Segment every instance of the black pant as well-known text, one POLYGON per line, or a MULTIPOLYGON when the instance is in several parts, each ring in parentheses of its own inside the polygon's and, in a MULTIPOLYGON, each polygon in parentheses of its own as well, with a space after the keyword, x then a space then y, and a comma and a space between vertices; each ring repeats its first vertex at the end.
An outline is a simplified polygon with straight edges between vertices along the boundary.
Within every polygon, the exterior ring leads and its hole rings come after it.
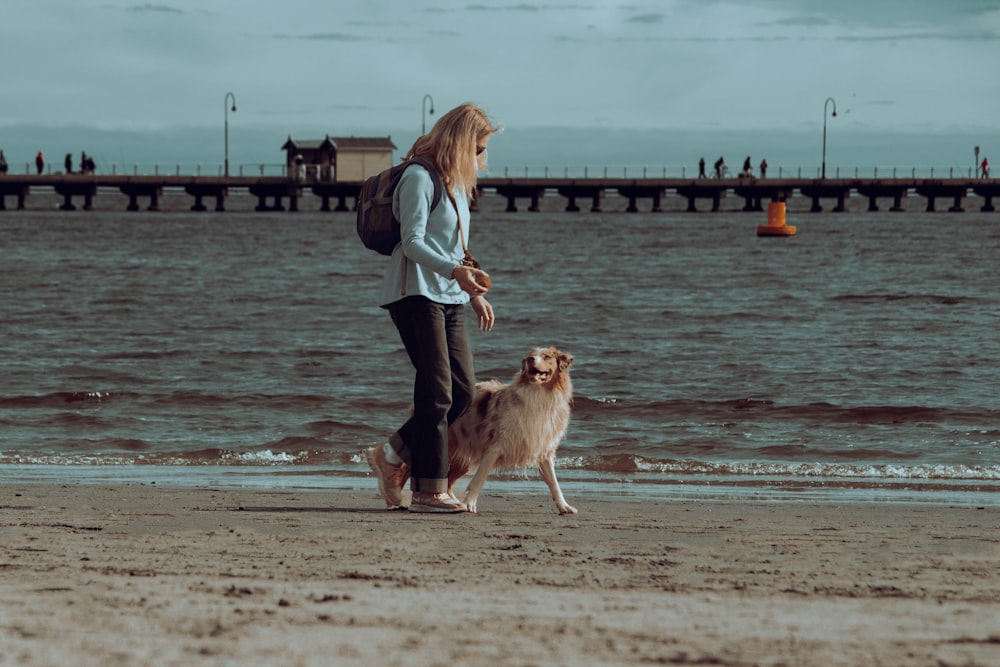
POLYGON ((470 405, 475 388, 473 357, 466 328, 463 306, 436 303, 422 296, 410 296, 390 305, 389 312, 416 372, 413 397, 413 415, 390 438, 390 444, 402 459, 411 465, 411 490, 415 492, 441 493, 447 491, 448 455, 448 428, 470 405))

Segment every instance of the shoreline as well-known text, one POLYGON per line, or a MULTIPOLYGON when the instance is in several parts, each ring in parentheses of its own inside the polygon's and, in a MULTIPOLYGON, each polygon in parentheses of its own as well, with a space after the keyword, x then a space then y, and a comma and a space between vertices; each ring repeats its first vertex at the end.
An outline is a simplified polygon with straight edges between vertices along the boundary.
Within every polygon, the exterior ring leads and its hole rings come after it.
MULTIPOLYGON (((955 506, 1000 509, 1000 481, 975 479, 947 480, 928 479, 832 478, 770 475, 599 475, 590 471, 557 469, 557 475, 566 497, 613 498, 623 501, 681 502, 741 502, 867 504, 902 504, 955 506)), ((308 492, 365 492, 376 483, 370 472, 360 464, 349 469, 342 466, 180 465, 0 464, 0 477, 15 484, 142 485, 195 488, 244 489, 265 492, 291 491, 308 492)), ((485 491, 505 495, 520 495, 548 499, 548 491, 535 470, 521 474, 498 471, 486 482, 485 491)), ((462 493, 471 476, 457 482, 456 488, 462 493)))
POLYGON ((1000 514, 986 509, 905 504, 650 501, 586 496, 573 501, 581 513, 559 517, 546 492, 513 495, 487 484, 477 515, 428 516, 386 511, 373 490, 273 490, 108 484, 42 484, 13 481, 0 488, 0 665, 210 665, 523 664, 916 665, 987 665, 1000 663, 1000 571, 1000 514))

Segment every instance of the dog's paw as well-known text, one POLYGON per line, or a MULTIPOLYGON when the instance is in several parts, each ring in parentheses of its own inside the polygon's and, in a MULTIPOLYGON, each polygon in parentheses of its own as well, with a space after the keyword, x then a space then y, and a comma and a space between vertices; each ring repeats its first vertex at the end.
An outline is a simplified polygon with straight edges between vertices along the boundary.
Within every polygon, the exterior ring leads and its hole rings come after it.
POLYGON ((577 510, 573 507, 567 504, 562 504, 558 506, 559 513, 560 515, 571 514, 576 514, 577 510))
POLYGON ((463 497, 462 501, 466 504, 468 512, 473 513, 477 513, 477 497, 471 497, 467 491, 463 497))

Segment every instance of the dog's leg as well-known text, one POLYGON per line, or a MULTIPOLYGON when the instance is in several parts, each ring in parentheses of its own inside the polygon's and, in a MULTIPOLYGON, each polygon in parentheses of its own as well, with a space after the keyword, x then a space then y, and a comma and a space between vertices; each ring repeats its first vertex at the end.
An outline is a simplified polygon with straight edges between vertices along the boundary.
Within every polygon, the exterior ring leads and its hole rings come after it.
POLYGON ((468 470, 468 466, 452 461, 450 464, 448 474, 448 493, 453 494, 453 488, 455 484, 459 479, 467 474, 468 470))
POLYGON ((560 514, 573 514, 578 513, 576 509, 567 503, 561 491, 555 474, 554 459, 554 454, 539 461, 538 466, 541 476, 547 485, 559 511, 560 514))
POLYGON ((477 513, 476 505, 478 496, 487 478, 500 455, 499 449, 490 449, 484 456, 478 466, 475 474, 467 487, 464 500, 468 508, 468 512, 477 513))

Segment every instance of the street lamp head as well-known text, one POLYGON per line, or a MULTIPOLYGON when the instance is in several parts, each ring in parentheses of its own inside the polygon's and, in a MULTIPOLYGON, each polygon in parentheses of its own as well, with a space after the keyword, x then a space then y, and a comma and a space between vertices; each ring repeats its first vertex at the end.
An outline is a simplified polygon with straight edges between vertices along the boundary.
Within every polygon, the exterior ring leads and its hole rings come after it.
POLYGON ((834 110, 831 115, 832 117, 836 117, 837 115, 837 114, 836 110, 834 110))
POLYGON ((235 103, 234 102, 231 108, 231 111, 236 112, 237 110, 235 103))

